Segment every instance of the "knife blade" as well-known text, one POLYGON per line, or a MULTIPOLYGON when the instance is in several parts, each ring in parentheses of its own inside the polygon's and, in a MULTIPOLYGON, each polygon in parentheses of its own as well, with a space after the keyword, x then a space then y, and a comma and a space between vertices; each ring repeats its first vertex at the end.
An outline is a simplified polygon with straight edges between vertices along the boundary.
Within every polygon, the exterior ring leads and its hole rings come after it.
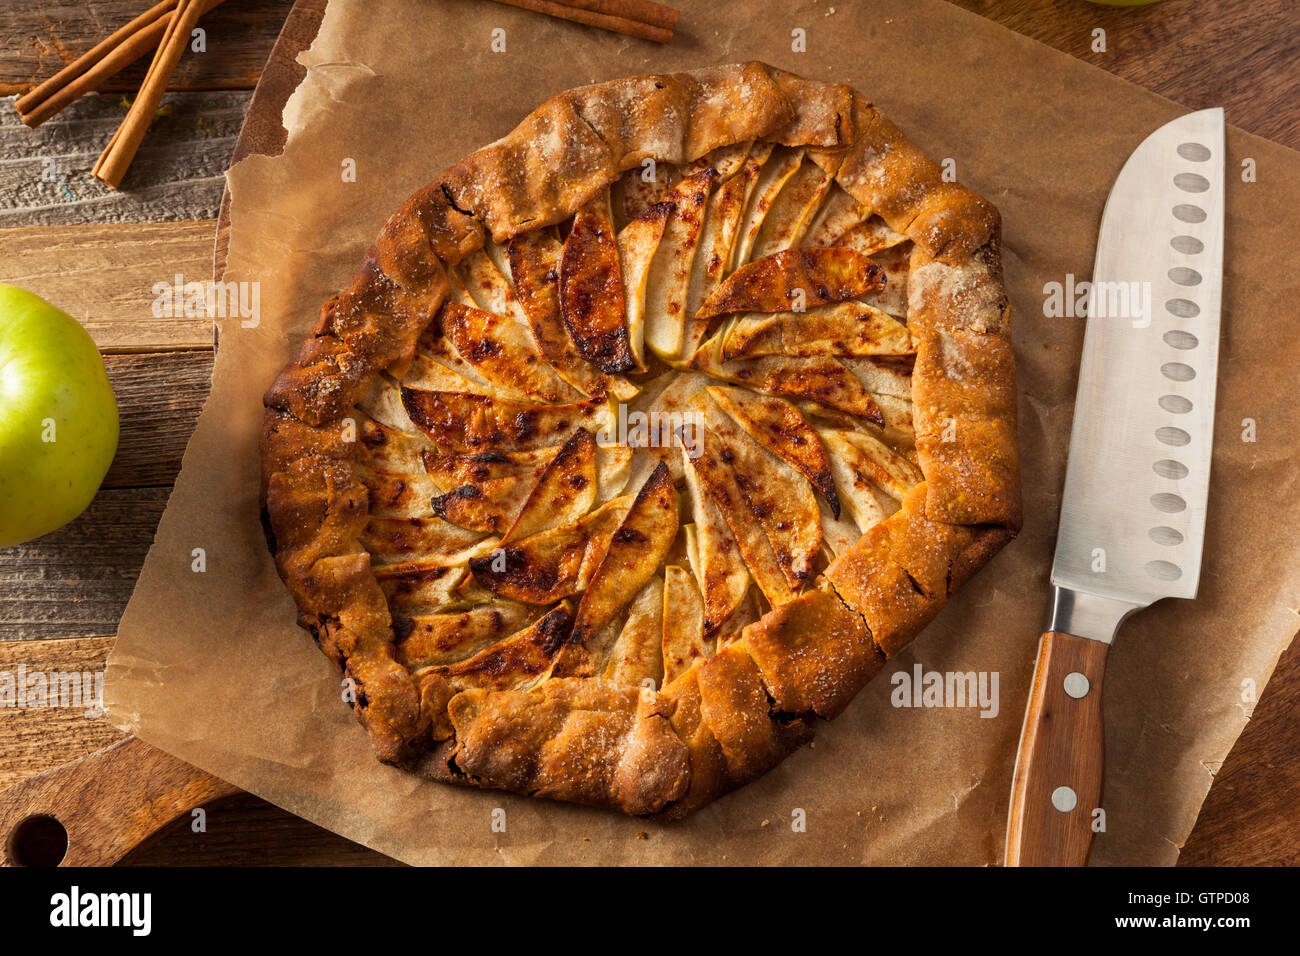
POLYGON ((1210 472, 1221 307, 1225 171, 1224 111, 1212 109, 1187 114, 1155 131, 1140 144, 1121 169, 1104 208, 1088 301, 1088 312, 1055 555, 1047 632, 1042 635, 1014 773, 1006 850, 1007 865, 1082 865, 1105 815, 1100 803, 1102 769, 1101 686, 1107 649, 1126 617, 1164 597, 1195 598, 1199 581, 1210 472))

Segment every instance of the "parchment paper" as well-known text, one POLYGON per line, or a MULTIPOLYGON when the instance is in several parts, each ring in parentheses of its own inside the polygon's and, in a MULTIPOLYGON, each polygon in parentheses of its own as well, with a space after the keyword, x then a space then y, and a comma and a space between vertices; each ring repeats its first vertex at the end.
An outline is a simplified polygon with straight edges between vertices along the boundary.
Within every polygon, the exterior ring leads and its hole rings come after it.
MULTIPOLYGON (((1124 159, 1148 132, 1183 112, 1178 106, 938 0, 681 3, 679 36, 662 48, 477 0, 332 0, 314 48, 303 56, 309 74, 286 110, 288 144, 281 158, 251 157, 230 172, 234 212, 227 280, 261 282, 261 323, 253 330, 225 321, 212 391, 110 659, 106 695, 113 722, 146 740, 322 826, 414 863, 869 863, 988 864, 1000 861, 1011 771, 1045 600, 1083 328, 1081 319, 1043 317, 1043 283, 1088 278, 1103 201, 1124 159), (465 153, 502 135, 546 97, 581 83, 755 58, 822 80, 848 82, 873 100, 932 156, 955 158, 959 177, 1000 206, 1016 320, 1026 529, 840 717, 767 777, 676 825, 639 821, 593 810, 426 783, 375 762, 363 731, 340 700, 339 676, 294 622, 294 610, 266 551, 257 516, 259 396, 313 323, 320 303, 347 281, 385 219, 401 200, 465 153), (894 708, 890 674, 919 664, 927 670, 997 672, 1000 713, 989 720, 973 709, 894 708), (491 52, 492 29, 505 29, 506 53, 491 52), (791 51, 795 28, 806 30, 807 52, 791 51), (192 571, 194 548, 205 549, 206 572, 192 571), (356 162, 355 183, 340 176, 346 158, 356 162), (504 833, 492 829, 495 808, 506 810, 504 833)), ((1300 363, 1295 211, 1300 205, 1300 155, 1235 130, 1230 133, 1226 288, 1208 544, 1198 600, 1164 602, 1127 623, 1110 656, 1105 686, 1107 831, 1096 840, 1095 863, 1173 863, 1216 771, 1254 707, 1243 681, 1262 687, 1295 631, 1299 572, 1295 370, 1300 363), (1257 163, 1258 183, 1244 184, 1235 173, 1247 156, 1257 163), (1241 440, 1246 417, 1256 422, 1257 442, 1241 440)))

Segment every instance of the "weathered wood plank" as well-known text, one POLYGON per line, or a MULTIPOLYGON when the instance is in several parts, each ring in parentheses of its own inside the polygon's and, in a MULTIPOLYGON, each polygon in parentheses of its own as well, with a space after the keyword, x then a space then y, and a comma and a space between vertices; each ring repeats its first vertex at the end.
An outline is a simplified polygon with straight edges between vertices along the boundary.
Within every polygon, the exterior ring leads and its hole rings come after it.
POLYGON ((114 633, 141 569, 168 496, 169 488, 102 489, 85 513, 65 527, 32 542, 0 550, 0 642, 80 637, 114 633))
POLYGON ((105 364, 118 403, 121 428, 117 454, 104 482, 104 488, 123 488, 173 485, 180 469, 182 456, 210 388, 214 356, 210 350, 106 356, 105 364))
POLYGON ((210 348, 213 340, 212 323, 206 318, 157 318, 152 313, 154 283, 172 282, 178 272, 188 281, 205 281, 209 276, 214 222, 188 222, 0 228, 0 281, 18 285, 42 296, 78 319, 103 351, 210 348))
MULTIPOLYGON (((104 720, 96 701, 79 700, 76 706, 66 706, 73 701, 48 698, 44 706, 36 706, 30 698, 20 707, 16 697, 11 703, 0 697, 0 737, 5 743, 0 749, 0 788, 112 744, 125 735, 104 720)), ((96 674, 101 682, 105 662, 114 641, 113 637, 90 637, 73 640, 30 641, 0 643, 0 674, 17 684, 20 677, 30 678, 39 673, 48 682, 51 674, 90 674, 93 683, 96 674)))
POLYGON ((1300 150, 1300 73, 1294 66, 1300 59, 1300 27, 1294 0, 1261 0, 1232 4, 1169 2, 1140 7, 1112 7, 1056 0, 950 0, 960 6, 994 20, 1007 27, 1195 109, 1223 106, 1231 124, 1300 150), (1105 51, 1094 50, 1093 29, 1105 30, 1105 51))
POLYGON ((0 227, 62 224, 216 219, 219 210, 224 178, 251 93, 247 91, 167 93, 119 192, 112 190, 90 175, 93 165, 126 115, 129 99, 123 94, 87 95, 34 131, 23 125, 12 107, 12 99, 0 100, 0 194, 0 227))
MULTIPOLYGON (((144 0, 74 0, 55 4, 9 2, 0 6, 0 94, 24 93, 152 5, 144 0)), ((186 50, 171 81, 172 89, 252 89, 274 43, 278 31, 292 5, 292 0, 229 0, 199 21, 206 34, 206 53, 186 50)), ((105 88, 111 91, 136 91, 142 81, 147 64, 146 57, 111 79, 105 88)))

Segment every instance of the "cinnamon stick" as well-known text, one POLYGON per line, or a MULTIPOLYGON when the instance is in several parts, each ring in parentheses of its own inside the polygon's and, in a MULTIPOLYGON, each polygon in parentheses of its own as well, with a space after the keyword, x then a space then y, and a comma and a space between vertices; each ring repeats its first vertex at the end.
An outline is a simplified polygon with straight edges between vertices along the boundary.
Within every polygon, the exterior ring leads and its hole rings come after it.
POLYGON ((176 6, 178 0, 163 0, 152 8, 129 22, 96 45, 89 51, 17 100, 14 105, 20 115, 30 113, 41 103, 121 48, 135 36, 155 28, 159 37, 166 26, 159 26, 159 20, 176 6))
POLYGON ((674 30, 679 17, 679 12, 676 8, 648 0, 556 0, 564 5, 627 19, 633 19, 649 25, 670 31, 674 30))
POLYGON ((191 32, 203 10, 204 0, 180 0, 168 24, 140 91, 129 109, 125 119, 92 170, 93 175, 112 188, 118 188, 125 173, 136 153, 166 90, 166 86, 190 38, 191 32))
MULTIPOLYGON (((635 19, 630 16, 621 16, 599 12, 579 6, 571 6, 555 0, 494 0, 497 2, 523 9, 546 14, 559 18, 658 43, 668 43, 673 35, 672 30, 635 19)), ((581 0, 591 4, 594 0, 581 0)))
MULTIPOLYGON (((110 78, 151 50, 156 50, 173 17, 177 0, 164 0, 149 11, 136 18, 15 102, 21 122, 34 129, 83 95, 96 90, 110 78)), ((206 13, 220 4, 224 0, 204 0, 202 13, 206 13)))

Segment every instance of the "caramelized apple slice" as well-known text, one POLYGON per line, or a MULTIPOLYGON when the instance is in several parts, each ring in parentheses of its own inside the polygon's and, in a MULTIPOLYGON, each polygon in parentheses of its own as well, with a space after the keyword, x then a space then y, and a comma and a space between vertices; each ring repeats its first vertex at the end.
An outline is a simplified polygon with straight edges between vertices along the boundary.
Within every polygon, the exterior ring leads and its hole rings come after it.
POLYGON ((751 259, 757 259, 798 245, 834 179, 813 162, 803 162, 785 183, 762 223, 750 253, 751 259))
POLYGON ((359 409, 353 409, 349 416, 355 424, 356 438, 361 447, 361 459, 370 467, 396 473, 414 473, 420 471, 421 455, 426 446, 422 436, 382 423, 359 409))
POLYGON ((529 326, 541 352, 563 380, 589 398, 604 393, 625 402, 637 393, 637 387, 620 376, 608 376, 586 361, 578 351, 564 325, 559 294, 559 275, 562 246, 547 230, 535 230, 512 237, 506 249, 516 294, 526 315, 529 326))
POLYGON ((455 599, 456 590, 466 576, 466 564, 432 560, 421 560, 375 566, 372 571, 387 599, 390 611, 395 614, 415 613, 440 607, 455 599))
POLYGON ((678 566, 667 566, 665 570, 663 596, 662 653, 665 684, 670 683, 696 663, 708 656, 704 628, 704 601, 689 572, 678 566))
POLYGON ((468 690, 522 690, 533 686, 549 676, 565 648, 571 619, 570 608, 560 605, 524 629, 458 663, 424 669, 415 675, 422 699, 433 716, 432 735, 436 741, 452 736, 453 728, 445 707, 454 695, 468 690))
POLYGON ((387 516, 411 518, 433 515, 431 500, 442 492, 427 474, 411 472, 399 472, 375 468, 363 463, 355 465, 357 478, 367 487, 369 502, 369 513, 373 516, 387 516))
POLYGON ((646 284, 651 264, 674 206, 670 203, 658 203, 651 206, 618 233, 617 240, 620 267, 625 288, 626 322, 630 347, 638 369, 644 370, 644 327, 646 284))
POLYGON ((828 457, 817 434, 793 405, 783 399, 759 396, 742 389, 712 386, 708 390, 710 397, 755 440, 770 452, 800 471, 827 503, 834 515, 838 516, 840 507, 835 490, 828 457))
POLYGON ((484 538, 480 532, 459 527, 438 517, 403 517, 370 515, 359 539, 362 546, 369 553, 374 564, 394 563, 418 557, 428 557, 453 563, 464 559, 457 556, 484 538))
POLYGON ((668 468, 661 463, 641 488, 625 518, 616 531, 579 605, 571 638, 574 644, 586 644, 595 636, 595 632, 616 616, 656 571, 677 534, 679 528, 677 498, 668 468))
POLYGON ((734 537, 738 548, 749 570, 770 604, 777 607, 795 597, 777 560, 775 552, 756 516, 750 507, 728 460, 730 454, 716 434, 707 428, 701 430, 700 455, 688 458, 688 462, 703 488, 714 502, 734 537))
POLYGON ((664 200, 666 192, 681 179, 681 168, 669 163, 657 163, 652 160, 647 160, 625 171, 611 188, 611 205, 614 213, 624 223, 634 220, 652 205, 664 200))
POLYGON ((597 489, 596 441, 589 431, 579 428, 543 469, 537 482, 512 524, 502 539, 503 544, 573 521, 589 511, 596 501, 597 489))
POLYGON ((891 247, 873 256, 873 260, 883 270, 884 287, 865 296, 862 301, 891 315, 906 319, 908 307, 907 285, 911 246, 911 242, 891 247))
POLYGON ((561 312, 565 326, 580 354, 607 375, 622 372, 636 367, 629 340, 625 317, 626 310, 618 247, 609 213, 608 192, 602 192, 580 209, 573 221, 562 251, 559 278, 561 312))
POLYGON ((725 329, 703 344, 691 360, 690 367, 718 379, 742 385, 754 391, 797 401, 806 400, 878 424, 883 424, 883 415, 870 394, 858 379, 842 363, 830 356, 798 358, 771 356, 725 362, 720 359, 725 329))
POLYGON ((528 624, 538 614, 536 609, 520 603, 498 599, 490 605, 480 605, 461 610, 442 611, 431 614, 394 617, 393 626, 397 640, 394 647, 394 655, 398 662, 411 671, 426 667, 452 664, 465 659, 506 638, 528 624))
POLYGON ((445 453, 468 453, 493 450, 501 451, 524 450, 560 444, 579 426, 594 431, 612 428, 613 418, 608 402, 602 398, 560 405, 531 405, 461 393, 433 392, 402 386, 401 401, 411 420, 438 450, 445 453))
POLYGON ((784 312, 800 305, 804 308, 847 300, 885 287, 884 270, 869 258, 851 250, 831 247, 785 250, 748 263, 727 278, 704 303, 694 317, 703 319, 734 312, 784 312))
POLYGON ((499 690, 526 687, 543 677, 566 643, 571 619, 570 610, 561 604, 524 629, 460 662, 436 667, 421 673, 421 678, 431 673, 444 678, 450 685, 453 692, 475 687, 499 690))
POLYGON ((448 301, 440 312, 443 332, 461 357, 476 369, 485 380, 500 387, 507 397, 522 397, 543 403, 561 403, 575 398, 577 393, 560 380, 550 366, 543 362, 535 347, 527 327, 499 315, 448 301))
POLYGON ((744 598, 749 586, 750 575, 735 537, 713 497, 707 492, 697 470, 688 463, 685 474, 694 521, 687 529, 688 556, 704 597, 704 633, 711 636, 733 614, 744 598))
POLYGON ((534 535, 469 561, 469 568, 476 582, 493 594, 530 604, 549 604, 583 590, 603 558, 613 536, 632 506, 633 496, 624 496, 613 500, 575 522, 534 535))
MULTIPOLYGON (((499 534, 511 526, 536 487, 540 476, 557 454, 556 447, 520 452, 441 456, 429 452, 425 461, 429 473, 446 492, 432 498, 432 512, 459 526, 499 534)), ((620 494, 627 483, 632 450, 618 445, 597 445, 595 455, 596 489, 593 501, 603 503, 620 494)))
POLYGON ((745 211, 733 251, 730 265, 733 270, 741 268, 748 261, 766 216, 786 183, 799 169, 803 156, 803 150, 777 146, 765 158, 757 180, 747 199, 745 211))
POLYGON ((802 244, 808 247, 822 247, 839 245, 836 241, 845 232, 869 218, 870 212, 866 206, 855 199, 839 186, 832 186, 821 207, 815 215, 802 244))
POLYGON ((647 279, 645 299, 645 344, 662 358, 673 360, 678 358, 683 346, 686 318, 686 303, 692 269, 702 227, 709 191, 718 174, 710 167, 683 179, 666 194, 665 201, 671 202, 674 208, 652 261, 647 279))
POLYGON ((690 358, 708 333, 709 320, 693 318, 703 302, 721 282, 727 268, 738 231, 747 191, 753 186, 760 164, 746 158, 745 165, 738 174, 724 180, 709 199, 705 221, 688 288, 686 315, 688 320, 681 355, 690 358))
POLYGON ((794 468, 765 450, 745 433, 740 427, 713 399, 710 392, 697 396, 696 403, 706 426, 720 441, 727 461, 750 509, 757 518, 771 544, 778 564, 792 590, 798 590, 811 579, 814 561, 820 547, 820 520, 813 488, 794 468))
POLYGON ((605 678, 624 685, 647 686, 657 689, 663 686, 662 628, 664 605, 664 580, 656 575, 643 585, 629 607, 626 620, 612 649, 603 672, 605 678))
POLYGON ((900 503, 909 490, 921 481, 923 477, 919 469, 909 461, 872 436, 860 431, 827 429, 821 432, 833 454, 838 455, 846 461, 855 474, 865 478, 900 503))
POLYGON ((907 236, 896 232, 880 217, 873 216, 845 230, 835 241, 833 245, 851 249, 865 255, 873 256, 883 251, 899 245, 907 241, 907 236))
POLYGON ((740 316, 730 324, 722 347, 723 361, 772 355, 784 355, 790 357, 810 357, 822 355, 853 356, 886 355, 894 356, 914 354, 915 348, 906 326, 887 313, 860 302, 852 301, 815 307, 806 311, 740 316))

